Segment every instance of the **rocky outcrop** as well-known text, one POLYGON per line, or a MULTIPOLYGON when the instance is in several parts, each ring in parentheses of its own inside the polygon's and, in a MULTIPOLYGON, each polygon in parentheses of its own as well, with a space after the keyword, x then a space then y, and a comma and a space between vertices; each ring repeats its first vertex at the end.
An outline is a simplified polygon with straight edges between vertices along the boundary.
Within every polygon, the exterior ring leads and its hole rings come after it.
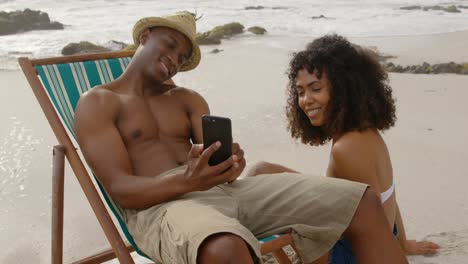
POLYGON ((216 36, 220 36, 223 38, 229 38, 235 35, 243 33, 244 29, 243 25, 237 22, 233 22, 224 25, 215 27, 211 30, 211 34, 215 35, 216 36))
POLYGON ((392 55, 384 54, 378 51, 377 47, 365 47, 374 52, 377 57, 379 61, 385 68, 389 72, 403 73, 424 74, 439 74, 448 73, 468 75, 468 63, 457 63, 453 62, 434 64, 430 64, 426 62, 418 65, 410 65, 404 66, 396 64, 392 62, 388 62, 389 59, 393 59, 397 57, 392 55))
POLYGON ((50 21, 49 15, 45 12, 37 11, 29 9, 26 9, 23 11, 3 12, 2 10, 0 13, 0 35, 16 34, 17 33, 34 30, 56 30, 63 29, 64 25, 58 22, 50 21))
POLYGON ((223 51, 223 49, 218 49, 216 48, 211 51, 210 52, 210 53, 215 54, 219 53, 223 51))
POLYGON ((450 73, 468 75, 468 63, 458 64, 453 62, 436 64, 430 64, 426 62, 419 65, 415 65, 405 66, 397 65, 391 62, 387 62, 389 63, 384 63, 385 68, 390 72, 404 73, 425 74, 435 74, 450 73))
POLYGON ((225 39, 244 32, 244 26, 238 22, 229 23, 221 26, 218 26, 209 31, 201 33, 197 33, 196 40, 199 45, 212 45, 221 43, 221 39, 225 39))
MULTIPOLYGON (((410 5, 412 6, 408 6, 400 7, 400 9, 405 10, 421 10, 425 11, 434 10, 442 11, 452 13, 458 13, 462 12, 457 8, 458 7, 453 5, 447 6, 442 6, 438 5, 430 6, 410 5)), ((462 6, 457 6, 460 7, 462 6)))
POLYGON ((74 55, 78 54, 91 53, 105 52, 112 51, 110 50, 112 49, 101 46, 95 44, 87 41, 81 41, 83 42, 75 43, 71 43, 65 46, 62 50, 62 55, 74 55))
POLYGON ((197 33, 196 38, 197 43, 200 45, 216 45, 221 43, 221 38, 217 37, 219 36, 214 36, 210 35, 210 31, 202 33, 197 33))
POLYGON ((248 10, 258 10, 265 9, 265 7, 263 6, 248 6, 243 9, 248 10))
POLYGON ((110 50, 114 51, 123 50, 130 46, 131 45, 120 41, 112 40, 109 41, 102 46, 110 50))
POLYGON ((288 7, 276 6, 272 7, 258 6, 248 6, 243 9, 248 10, 259 10, 268 9, 279 10, 283 10, 288 9, 288 7))
POLYGON ((265 28, 257 26, 252 27, 248 28, 248 31, 253 33, 257 35, 263 35, 267 32, 265 28))
POLYGON ((325 16, 322 14, 319 16, 312 16, 311 19, 327 19, 329 18, 325 16))
POLYGON ((418 10, 422 9, 422 6, 418 5, 410 5, 412 6, 408 6, 400 7, 400 9, 405 10, 418 10))

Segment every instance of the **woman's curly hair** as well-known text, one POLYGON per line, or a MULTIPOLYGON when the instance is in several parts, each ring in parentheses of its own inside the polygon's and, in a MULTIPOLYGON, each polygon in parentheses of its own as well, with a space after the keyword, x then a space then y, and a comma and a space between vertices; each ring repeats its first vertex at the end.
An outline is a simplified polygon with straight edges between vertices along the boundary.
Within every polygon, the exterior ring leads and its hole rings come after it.
POLYGON ((386 71, 379 63, 375 52, 350 43, 345 37, 334 34, 321 37, 308 44, 305 50, 294 53, 287 72, 289 80, 286 112, 288 120, 288 128, 293 138, 300 139, 302 143, 312 145, 320 145, 326 143, 334 135, 357 130, 362 131, 369 128, 384 130, 393 126, 396 120, 395 109, 395 101, 392 95, 392 90, 388 83, 388 76, 386 71), (326 72, 331 85, 329 106, 327 106, 325 116, 327 121, 322 127, 316 127, 311 124, 309 119, 299 106, 298 101, 298 95, 295 85, 297 74, 301 69, 306 69, 310 73, 316 73, 318 78, 322 78, 322 73, 326 72))

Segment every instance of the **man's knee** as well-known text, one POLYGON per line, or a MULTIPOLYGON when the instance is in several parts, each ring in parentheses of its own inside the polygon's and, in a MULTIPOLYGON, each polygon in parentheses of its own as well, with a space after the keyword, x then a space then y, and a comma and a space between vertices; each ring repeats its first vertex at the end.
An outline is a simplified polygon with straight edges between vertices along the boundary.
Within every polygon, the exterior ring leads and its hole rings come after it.
POLYGON ((240 237, 236 235, 229 233, 222 233, 218 234, 212 235, 204 240, 198 251, 197 263, 229 263, 230 260, 238 258, 242 256, 250 256, 250 252, 246 242, 240 237))

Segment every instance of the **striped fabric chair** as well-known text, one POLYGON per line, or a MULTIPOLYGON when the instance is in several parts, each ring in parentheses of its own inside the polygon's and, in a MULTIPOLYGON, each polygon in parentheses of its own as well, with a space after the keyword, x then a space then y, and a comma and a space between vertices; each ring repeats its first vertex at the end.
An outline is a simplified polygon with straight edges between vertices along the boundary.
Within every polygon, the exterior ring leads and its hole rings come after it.
MULTIPOLYGON (((75 262, 76 263, 100 263, 117 257, 120 263, 134 263, 130 253, 134 250, 141 255, 145 256, 135 243, 125 224, 120 207, 113 202, 97 179, 95 179, 99 189, 107 204, 119 222, 120 226, 130 245, 126 245, 119 234, 84 165, 70 136, 75 137, 73 127, 74 111, 81 94, 98 85, 107 83, 119 77, 130 63, 133 51, 123 51, 121 52, 114 52, 31 60, 27 58, 20 58, 19 63, 60 144, 54 147, 53 156, 52 233, 52 263, 62 263, 63 253, 63 197, 64 157, 66 156, 74 173, 78 180, 105 234, 113 249, 111 249, 75 262)), ((292 237, 288 234, 259 239, 262 244, 261 250, 262 254, 272 253, 279 263, 291 263, 282 248, 292 243, 292 237)))

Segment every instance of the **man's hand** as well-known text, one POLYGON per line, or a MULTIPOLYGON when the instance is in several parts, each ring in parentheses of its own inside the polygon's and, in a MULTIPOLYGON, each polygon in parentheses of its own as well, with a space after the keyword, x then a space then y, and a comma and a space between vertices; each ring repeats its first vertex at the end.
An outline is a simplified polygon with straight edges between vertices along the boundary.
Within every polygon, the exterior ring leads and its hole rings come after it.
POLYGON ((440 248, 441 247, 437 244, 429 241, 426 241, 406 240, 405 247, 405 251, 407 255, 428 255, 437 253, 440 248))
POLYGON ((191 149, 188 155, 188 166, 185 175, 186 180, 191 191, 202 191, 207 190, 217 185, 228 182, 231 179, 235 179, 240 167, 237 155, 233 155, 225 161, 214 166, 210 166, 208 162, 211 156, 220 148, 221 144, 220 142, 216 142, 203 151, 203 144, 194 144, 191 149))
POLYGON ((237 179, 241 174, 245 168, 246 166, 246 162, 244 156, 244 151, 243 151, 238 143, 233 143, 232 148, 233 155, 237 156, 237 160, 235 161, 240 165, 235 169, 234 173, 228 182, 231 183, 237 179))

